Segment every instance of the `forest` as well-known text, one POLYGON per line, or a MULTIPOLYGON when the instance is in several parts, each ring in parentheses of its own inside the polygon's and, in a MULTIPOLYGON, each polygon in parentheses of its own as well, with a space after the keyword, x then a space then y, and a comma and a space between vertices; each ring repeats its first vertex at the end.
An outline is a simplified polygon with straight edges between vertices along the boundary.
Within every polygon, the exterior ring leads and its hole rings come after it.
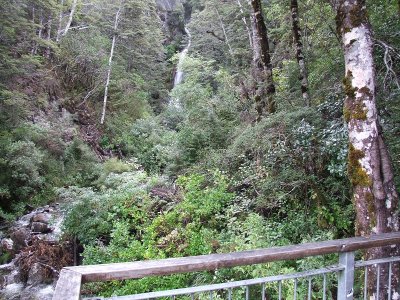
MULTIPOLYGON (((17 256, 24 288, 31 275, 30 265, 45 259, 43 282, 52 282, 54 272, 67 265, 112 263, 229 252, 399 231, 400 145, 400 0, 0 0, 0 264, 7 264, 17 256), (36 209, 55 206, 62 217, 60 223, 61 237, 56 246, 36 237, 22 238, 15 231, 17 220, 36 209)), ((290 261, 205 272, 85 285, 82 294, 107 296, 122 295, 300 271, 334 261, 333 255, 297 261, 290 261)), ((364 255, 370 258, 399 254, 400 248, 367 250, 364 255)), ((1 294, 0 299, 21 299, 1 294)), ((52 231, 47 227, 39 227, 38 232, 52 231)))

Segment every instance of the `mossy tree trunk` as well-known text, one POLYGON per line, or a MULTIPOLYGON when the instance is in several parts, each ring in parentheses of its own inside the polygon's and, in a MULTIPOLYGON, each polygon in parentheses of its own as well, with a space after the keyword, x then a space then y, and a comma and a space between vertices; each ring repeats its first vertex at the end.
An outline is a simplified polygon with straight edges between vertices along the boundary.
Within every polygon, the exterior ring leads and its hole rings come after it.
MULTIPOLYGON (((349 149, 348 174, 353 187, 353 199, 356 211, 356 233, 362 236, 400 230, 398 216, 396 212, 399 198, 394 184, 392 166, 386 146, 380 129, 376 104, 375 68, 373 58, 373 47, 372 34, 366 10, 365 0, 340 0, 336 6, 337 12, 337 25, 342 37, 346 70, 343 82, 346 96, 344 107, 344 117, 348 125, 350 145, 349 149)), ((369 249, 365 255, 369 259, 390 255, 398 255, 399 247, 394 247, 369 249)), ((381 293, 377 298, 384 299, 387 289, 387 267, 383 266, 382 270, 381 293)), ((371 288, 375 286, 376 274, 375 267, 369 271, 370 293, 375 293, 371 288)), ((392 294, 398 292, 398 275, 393 277, 394 281, 392 294)))
POLYGON ((303 46, 301 38, 301 31, 299 23, 299 13, 298 4, 297 0, 291 0, 291 9, 292 23, 293 37, 294 43, 296 50, 296 57, 299 67, 300 74, 299 78, 301 85, 301 90, 304 102, 307 107, 311 106, 310 105, 310 101, 308 83, 308 79, 306 66, 305 59, 303 51, 303 46))
POLYGON ((261 0, 250 0, 253 11, 252 16, 253 42, 253 76, 256 82, 256 97, 255 95, 256 109, 258 114, 257 121, 260 121, 263 115, 267 113, 271 114, 276 112, 276 104, 274 99, 275 87, 273 80, 272 67, 267 29, 264 20, 262 11, 261 0))

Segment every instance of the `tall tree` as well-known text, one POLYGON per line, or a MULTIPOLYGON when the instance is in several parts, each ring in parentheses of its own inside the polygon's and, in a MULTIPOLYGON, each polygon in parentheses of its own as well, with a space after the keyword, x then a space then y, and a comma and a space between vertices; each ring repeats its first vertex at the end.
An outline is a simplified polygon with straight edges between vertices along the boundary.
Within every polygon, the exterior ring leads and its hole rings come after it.
POLYGON ((260 0, 251 0, 251 5, 253 10, 252 17, 253 41, 253 62, 254 64, 253 75, 256 82, 256 97, 255 95, 256 109, 258 114, 257 121, 260 121, 263 115, 267 112, 271 114, 276 111, 276 103, 274 99, 275 87, 273 80, 272 66, 267 29, 264 20, 261 2, 260 0))
POLYGON ((65 36, 70 28, 71 25, 73 20, 74 15, 76 10, 77 4, 77 0, 73 0, 73 1, 69 16, 65 29, 63 31, 62 35, 65 36))
MULTIPOLYGON (((345 69, 344 88, 346 95, 344 107, 344 117, 348 124, 349 138, 349 151, 348 172, 353 188, 353 199, 356 211, 356 233, 362 236, 400 230, 397 212, 399 197, 395 186, 392 165, 379 122, 376 104, 376 79, 373 55, 373 43, 371 27, 367 15, 365 0, 341 0, 336 4, 338 29, 341 33, 345 60, 345 69)), ((379 248, 369 249, 366 253, 367 258, 375 258, 390 254, 398 254, 399 247, 383 249, 379 248)), ((398 283, 392 286, 397 293, 398 283)), ((379 299, 383 299, 383 295, 378 295, 379 299)), ((370 278, 373 279, 372 272, 370 278)))
POLYGON ((247 34, 249 38, 249 44, 251 48, 253 47, 252 38, 251 30, 250 30, 244 11, 243 6, 240 0, 237 0, 237 1, 240 11, 242 18, 243 23, 246 29, 247 34))
POLYGON ((112 62, 114 54, 114 50, 116 43, 118 25, 120 20, 121 10, 122 10, 123 2, 121 1, 115 16, 114 25, 114 29, 111 47, 109 58, 107 74, 107 77, 105 87, 104 95, 102 112, 100 124, 104 124, 106 111, 107 102, 109 85, 110 83, 110 79, 112 66, 112 62))
POLYGON ((303 44, 301 39, 302 37, 301 31, 299 23, 299 13, 298 4, 297 0, 291 0, 291 10, 292 22, 293 38, 296 49, 296 55, 297 61, 299 66, 300 74, 299 78, 301 83, 301 90, 304 101, 306 106, 310 106, 310 101, 308 83, 308 78, 306 66, 305 59, 303 52, 303 44))

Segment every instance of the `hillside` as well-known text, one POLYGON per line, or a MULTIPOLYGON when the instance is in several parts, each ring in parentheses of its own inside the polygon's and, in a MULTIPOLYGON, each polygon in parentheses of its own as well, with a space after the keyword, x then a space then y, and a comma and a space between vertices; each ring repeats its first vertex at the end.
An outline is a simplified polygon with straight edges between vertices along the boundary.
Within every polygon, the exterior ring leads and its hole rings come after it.
MULTIPOLYGON (((39 273, 46 274, 36 284, 50 284, 50 293, 59 269, 67 264, 92 264, 218 253, 394 231, 398 231, 398 191, 400 187, 400 36, 399 5, 393 1, 377 0, 357 1, 309 1, 177 0, 76 0, 10 1, 0 0, 0 181, 1 263, 6 264, 30 250, 37 255, 56 244, 60 250, 39 273), (37 222, 51 226, 62 222, 62 237, 45 242, 40 236, 54 230, 48 228, 35 237, 37 222), (23 227, 30 232, 21 243, 15 235, 23 215, 23 227), (35 214, 55 214, 54 220, 34 221, 35 214), (55 259, 64 263, 52 265, 55 259)), ((219 282, 226 278, 241 279, 272 274, 277 270, 303 270, 303 262, 272 264, 270 270, 244 268, 215 273, 201 273, 86 286, 84 293, 110 296, 166 288, 178 288, 193 283, 219 282)), ((17 264, 21 290, 30 288, 31 261, 17 264)), ((380 252, 366 253, 371 257, 380 257, 380 252)), ((4 289, 8 284, 2 279, 0 287, 4 289)), ((317 266, 318 259, 307 262, 317 266)))

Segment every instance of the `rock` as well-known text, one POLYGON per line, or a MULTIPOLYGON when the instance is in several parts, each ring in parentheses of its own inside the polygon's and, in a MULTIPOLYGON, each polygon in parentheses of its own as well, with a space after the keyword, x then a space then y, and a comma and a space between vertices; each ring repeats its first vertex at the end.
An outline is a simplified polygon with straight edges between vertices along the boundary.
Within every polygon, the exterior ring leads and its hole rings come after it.
POLYGON ((50 285, 38 285, 40 286, 29 287, 24 290, 21 294, 20 300, 52 300, 52 297, 54 293, 54 288, 50 285))
POLYGON ((19 300, 21 295, 22 289, 23 291, 24 285, 21 283, 14 283, 6 286, 0 293, 0 299, 15 300, 19 300))
POLYGON ((34 215, 32 219, 32 222, 39 222, 43 223, 48 224, 51 218, 51 216, 49 214, 45 213, 39 213, 35 215, 34 215))
POLYGON ((6 238, 1 240, 1 244, 0 242, 2 252, 11 253, 13 252, 14 247, 14 243, 12 239, 6 238))
POLYGON ((17 252, 23 248, 27 246, 28 242, 30 239, 30 233, 28 229, 24 227, 23 227, 13 230, 10 236, 14 243, 14 250, 17 252))
POLYGON ((27 284, 32 286, 33 285, 38 285, 46 282, 46 268, 40 264, 39 263, 35 263, 29 270, 27 284))
POLYGON ((156 2, 158 10, 169 11, 173 11, 179 6, 177 5, 182 5, 182 1, 180 0, 157 0, 156 2))
POLYGON ((22 282, 21 277, 21 273, 20 275, 19 269, 15 268, 17 269, 12 270, 9 275, 5 276, 5 284, 9 284, 20 283, 22 282))
POLYGON ((50 233, 52 230, 52 228, 48 226, 49 225, 41 222, 33 222, 31 226, 31 228, 32 232, 39 233, 50 233))

